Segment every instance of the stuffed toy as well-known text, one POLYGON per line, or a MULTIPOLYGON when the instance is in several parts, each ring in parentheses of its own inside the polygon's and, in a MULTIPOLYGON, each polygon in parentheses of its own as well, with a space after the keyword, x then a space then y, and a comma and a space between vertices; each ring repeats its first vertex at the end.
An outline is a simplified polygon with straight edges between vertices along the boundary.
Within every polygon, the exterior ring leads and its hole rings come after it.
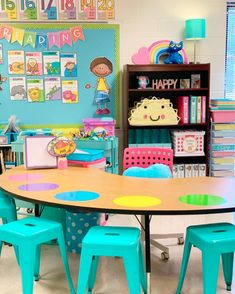
POLYGON ((183 58, 180 53, 178 53, 183 47, 183 42, 175 43, 174 41, 170 41, 169 46, 167 52, 168 53, 169 53, 168 57, 164 60, 164 63, 167 64, 182 64, 183 62, 183 58))
POLYGON ((123 173, 124 176, 136 177, 143 178, 172 178, 172 174, 170 169, 167 165, 161 164, 154 164, 146 168, 138 167, 131 167, 125 170, 123 173))

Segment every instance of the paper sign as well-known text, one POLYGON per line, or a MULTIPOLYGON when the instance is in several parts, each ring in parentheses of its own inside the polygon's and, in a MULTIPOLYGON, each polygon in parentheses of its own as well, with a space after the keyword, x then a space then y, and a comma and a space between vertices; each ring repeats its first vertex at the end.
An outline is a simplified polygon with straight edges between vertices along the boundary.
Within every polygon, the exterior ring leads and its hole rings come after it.
POLYGON ((9 50, 8 53, 8 64, 9 74, 23 74, 25 73, 24 60, 24 51, 15 51, 9 50))
POLYGON ((100 20, 115 19, 115 0, 97 0, 97 19, 100 20))
POLYGON ((3 20, 13 20, 17 19, 17 0, 1 0, 0 3, 0 19, 3 20))
POLYGON ((59 51, 47 51, 43 52, 43 65, 44 71, 43 69, 44 75, 60 75, 61 70, 60 69, 60 60, 59 51))
POLYGON ((96 19, 96 7, 95 0, 81 0, 80 2, 79 0, 78 11, 78 18, 79 20, 96 19))
POLYGON ((37 20, 37 12, 38 8, 37 5, 37 1, 35 0, 22 0, 20 1, 19 14, 19 18, 25 20, 37 20))
POLYGON ((40 52, 27 52, 25 53, 26 59, 26 74, 32 76, 41 76, 43 71, 42 70, 42 53, 40 52))
POLYGON ((58 13, 57 9, 58 5, 58 1, 56 0, 39 0, 40 2, 40 19, 43 20, 57 20, 58 18, 58 13))
POLYGON ((45 91, 45 99, 48 100, 60 100, 62 99, 62 95, 61 82, 59 77, 46 77, 44 81, 45 91))
POLYGON ((77 77, 77 68, 76 53, 62 53, 60 54, 61 60, 61 75, 64 77, 77 77))
POLYGON ((31 102, 44 102, 45 100, 44 96, 43 79, 27 79, 27 91, 28 101, 31 102))
POLYGON ((75 5, 75 0, 59 0, 59 19, 61 20, 65 20, 76 19, 77 14, 76 3, 75 5))
POLYGON ((78 101, 78 88, 77 81, 75 80, 63 80, 62 83, 62 99, 63 103, 77 103, 78 101))
POLYGON ((26 89, 26 84, 25 77, 10 77, 10 96, 11 100, 24 100, 27 98, 26 89))

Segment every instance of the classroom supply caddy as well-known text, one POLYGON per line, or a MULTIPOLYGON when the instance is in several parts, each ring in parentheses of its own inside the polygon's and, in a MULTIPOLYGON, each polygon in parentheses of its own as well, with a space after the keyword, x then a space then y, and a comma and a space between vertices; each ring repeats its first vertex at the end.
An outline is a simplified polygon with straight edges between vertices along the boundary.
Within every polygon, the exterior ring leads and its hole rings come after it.
POLYGON ((85 133, 87 133, 92 132, 98 134, 96 135, 102 134, 103 131, 106 136, 115 136, 115 120, 111 118, 86 118, 88 119, 83 119, 84 129, 85 133))
POLYGON ((171 132, 172 134, 173 148, 174 152, 174 156, 203 156, 204 154, 204 138, 205 132, 203 131, 197 131, 193 130, 187 131, 179 130, 175 130, 171 132))

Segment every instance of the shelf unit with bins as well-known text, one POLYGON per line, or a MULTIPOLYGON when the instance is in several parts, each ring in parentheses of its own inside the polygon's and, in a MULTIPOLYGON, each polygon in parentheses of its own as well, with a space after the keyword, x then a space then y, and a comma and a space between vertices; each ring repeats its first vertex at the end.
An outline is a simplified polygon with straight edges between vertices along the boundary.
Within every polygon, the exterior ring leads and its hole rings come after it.
POLYGON ((204 155, 200 156, 190 156, 190 155, 182 157, 174 156, 174 164, 206 164, 206 173, 208 176, 209 170, 209 133, 210 129, 209 112, 210 88, 210 64, 172 64, 168 65, 162 64, 150 64, 148 65, 126 65, 124 69, 124 89, 125 87, 123 110, 124 147, 128 147, 132 143, 141 143, 139 142, 133 142, 141 138, 143 144, 154 143, 155 136, 154 133, 162 132, 163 143, 169 143, 169 130, 189 130, 204 131, 204 155), (134 107, 136 103, 141 101, 144 98, 154 97, 161 98, 170 99, 173 105, 173 108, 177 109, 177 97, 182 96, 206 96, 206 103, 205 107, 206 111, 205 116, 205 123, 191 123, 183 124, 180 122, 176 125, 137 126, 130 126, 128 120, 130 109, 134 107), (176 86, 175 88, 156 89, 152 87, 152 81, 158 79, 177 79, 176 86), (191 85, 191 74, 200 74, 200 88, 180 88, 180 79, 189 79, 191 85), (150 83, 146 89, 139 89, 137 76, 148 76, 150 83), (147 140, 145 137, 144 133, 152 135, 147 135, 147 140), (135 134, 139 132, 139 138, 135 134))
POLYGON ((219 123, 211 122, 211 140, 210 147, 211 145, 210 152, 210 176, 217 177, 235 177, 235 122, 227 123, 219 123))

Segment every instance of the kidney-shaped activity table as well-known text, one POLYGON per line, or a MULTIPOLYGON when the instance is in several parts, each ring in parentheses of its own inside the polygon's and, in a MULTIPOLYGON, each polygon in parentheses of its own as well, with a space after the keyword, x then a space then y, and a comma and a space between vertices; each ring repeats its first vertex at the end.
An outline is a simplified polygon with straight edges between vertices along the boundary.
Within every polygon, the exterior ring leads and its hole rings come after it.
POLYGON ((106 173, 98 169, 92 168, 86 168, 70 167, 64 170, 56 169, 26 170, 23 166, 19 166, 4 173, 0 176, 0 186, 8 195, 37 204, 49 205, 75 211, 88 211, 107 212, 123 214, 144 215, 146 267, 148 282, 150 282, 151 263, 150 262, 150 220, 152 215, 177 215, 198 214, 221 213, 235 211, 235 180, 230 178, 213 178, 209 177, 174 179, 148 179, 128 177, 106 173))

